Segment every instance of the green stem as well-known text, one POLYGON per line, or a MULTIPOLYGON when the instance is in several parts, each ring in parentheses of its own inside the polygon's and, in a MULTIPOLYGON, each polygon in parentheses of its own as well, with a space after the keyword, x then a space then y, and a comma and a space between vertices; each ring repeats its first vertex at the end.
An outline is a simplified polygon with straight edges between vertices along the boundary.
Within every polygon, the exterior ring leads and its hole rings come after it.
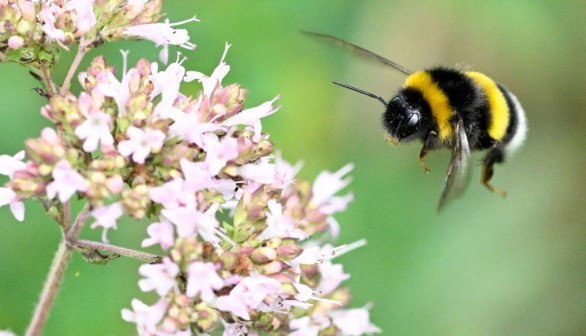
POLYGON ((66 232, 66 237, 67 241, 71 242, 75 242, 78 238, 82 228, 89 217, 91 213, 92 208, 90 204, 87 202, 77 216, 76 220, 70 228, 66 232))
POLYGON ((73 62, 67 74, 64 82, 59 93, 62 96, 66 96, 64 95, 68 92, 71 82, 71 81, 79 65, 84 56, 87 51, 86 48, 83 43, 81 43, 78 48, 78 50, 73 62))
MULTIPOLYGON (((90 213, 91 207, 87 203, 78 215, 75 222, 68 232, 64 232, 58 249, 53 260, 52 264, 45 283, 41 293, 39 301, 35 308, 32 318, 25 335, 28 336, 35 336, 40 335, 46 322, 54 300, 63 278, 66 269, 71 259, 72 253, 74 248, 70 242, 72 240, 77 240, 80 231, 83 224, 87 219, 90 213)), ((70 220, 69 214, 69 205, 64 212, 64 218, 63 227, 69 227, 70 220)))
POLYGON ((53 260, 48 276, 41 293, 40 299, 36 307, 31 321, 28 327, 25 336, 35 336, 40 335, 46 322, 53 302, 64 275, 66 269, 70 261, 73 250, 67 244, 65 237, 63 237, 53 260))
POLYGON ((77 240, 74 244, 77 248, 84 249, 107 251, 114 254, 127 257, 149 263, 160 263, 162 257, 157 255, 140 251, 122 247, 103 243, 85 240, 77 240))
POLYGON ((54 84, 51 79, 50 75, 45 63, 44 62, 40 62, 39 67, 40 65, 41 74, 47 88, 47 93, 51 96, 52 96, 56 93, 56 89, 54 84))

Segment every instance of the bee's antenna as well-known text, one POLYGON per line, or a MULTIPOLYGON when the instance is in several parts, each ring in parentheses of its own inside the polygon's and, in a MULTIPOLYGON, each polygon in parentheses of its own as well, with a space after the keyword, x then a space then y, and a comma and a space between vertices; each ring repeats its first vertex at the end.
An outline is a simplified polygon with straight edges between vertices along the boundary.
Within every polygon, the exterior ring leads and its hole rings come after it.
POLYGON ((337 82, 334 81, 333 83, 340 86, 351 90, 362 94, 378 100, 386 107, 387 106, 387 102, 381 97, 374 94, 343 83, 337 82))

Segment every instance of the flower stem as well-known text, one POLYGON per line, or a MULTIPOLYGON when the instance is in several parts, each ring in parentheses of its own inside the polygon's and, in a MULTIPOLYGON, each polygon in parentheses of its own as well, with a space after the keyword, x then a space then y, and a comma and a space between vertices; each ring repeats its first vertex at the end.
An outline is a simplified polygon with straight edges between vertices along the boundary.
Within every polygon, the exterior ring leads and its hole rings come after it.
POLYGON ((65 271, 69 263, 73 251, 68 245, 64 236, 61 241, 52 263, 47 279, 42 290, 39 302, 36 307, 33 317, 28 327, 25 336, 35 336, 40 335, 49 315, 50 309, 54 300, 65 271))
POLYGON ((77 53, 69 70, 67 74, 64 82, 63 85, 60 90, 59 95, 63 96, 68 92, 71 82, 72 79, 80 63, 87 51, 86 48, 83 43, 81 43, 78 48, 78 49, 77 53))
POLYGON ((66 232, 66 238, 69 243, 74 242, 78 239, 80 232, 91 213, 92 208, 90 204, 86 203, 80 212, 79 212, 75 221, 68 229, 66 232))
MULTIPOLYGON (((66 269, 71 259, 72 253, 74 248, 70 242, 77 240, 81 228, 89 216, 91 208, 88 202, 78 215, 75 222, 68 231, 65 231, 52 263, 47 279, 42 290, 38 304, 36 305, 34 313, 25 335, 28 336, 35 336, 40 335, 48 317, 51 307, 63 278, 66 269)), ((64 228, 69 227, 70 219, 64 219, 64 228)), ((64 216, 69 216, 69 207, 64 212, 64 216)))
POLYGON ((111 253, 123 256, 153 264, 154 263, 161 263, 161 256, 153 254, 135 250, 113 245, 98 242, 83 240, 79 240, 74 243, 77 248, 107 251, 111 253))
POLYGON ((56 89, 54 84, 51 79, 50 75, 45 63, 41 62, 40 61, 40 66, 41 74, 47 88, 47 93, 51 96, 52 96, 56 93, 56 89))

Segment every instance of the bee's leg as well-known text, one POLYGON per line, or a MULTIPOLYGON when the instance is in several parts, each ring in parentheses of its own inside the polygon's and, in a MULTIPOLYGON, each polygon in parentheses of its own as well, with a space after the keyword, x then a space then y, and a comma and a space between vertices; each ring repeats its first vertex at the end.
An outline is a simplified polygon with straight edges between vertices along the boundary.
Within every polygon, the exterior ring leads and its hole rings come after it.
POLYGON ((427 153, 436 148, 439 141, 438 142, 438 137, 436 132, 435 131, 431 131, 426 137, 424 140, 424 144, 420 151, 419 158, 420 163, 423 167, 425 173, 429 173, 431 171, 430 170, 424 160, 424 158, 427 154, 427 153))
POLYGON ((483 161, 482 178, 481 182, 485 187, 491 191, 496 193, 502 196, 506 196, 506 191, 495 187, 489 182, 492 177, 494 172, 493 168, 494 164, 504 162, 504 149, 500 146, 496 146, 490 149, 483 161))

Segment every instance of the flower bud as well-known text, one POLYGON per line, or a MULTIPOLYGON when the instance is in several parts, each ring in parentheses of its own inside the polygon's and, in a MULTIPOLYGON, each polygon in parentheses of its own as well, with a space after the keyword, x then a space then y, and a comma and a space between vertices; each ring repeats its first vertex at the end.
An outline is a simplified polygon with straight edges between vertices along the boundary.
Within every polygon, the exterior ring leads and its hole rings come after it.
POLYGON ((266 156, 272 153, 273 151, 273 143, 266 139, 261 139, 255 152, 255 154, 259 156, 259 158, 262 157, 266 156))
POLYGON ((8 46, 13 49, 17 49, 23 46, 24 44, 24 40, 22 37, 18 36, 11 36, 8 40, 8 46))
POLYGON ((109 191, 113 194, 115 194, 119 193, 123 190, 124 186, 124 182, 121 176, 120 175, 116 175, 114 176, 106 179, 106 186, 109 191))
POLYGON ((105 199, 109 197, 110 193, 108 189, 107 182, 108 181, 106 176, 103 172, 99 171, 90 171, 87 175, 87 179, 89 182, 89 186, 86 192, 87 197, 93 202, 98 204, 102 204, 105 199))
POLYGON ((169 334, 175 334, 178 329, 178 325, 174 318, 169 317, 165 317, 162 322, 161 325, 161 330, 166 333, 169 334))
POLYGON ((237 260, 232 270, 231 271, 238 274, 247 274, 253 269, 253 265, 251 261, 247 256, 243 255, 239 255, 237 260))
POLYGON ((171 251, 171 256, 174 262, 184 268, 183 266, 187 265, 193 261, 199 259, 203 252, 203 247, 201 243, 197 239, 197 238, 192 236, 178 239, 174 247, 171 251))
POLYGON ((281 245, 277 248, 277 252, 279 256, 285 259, 293 259, 299 255, 301 254, 302 250, 297 243, 297 241, 293 239, 283 239, 281 245))
POLYGON ((132 188, 128 188, 123 191, 121 196, 122 202, 129 215, 139 219, 145 217, 147 210, 151 203, 150 198, 148 194, 149 189, 145 184, 141 184, 132 188))
POLYGON ((170 306, 167 313, 167 317, 164 321, 164 327, 171 332, 178 330, 183 330, 187 328, 192 321, 192 317, 195 315, 195 311, 191 305, 189 300, 186 295, 182 294, 178 294, 172 293, 171 296, 176 295, 170 303, 170 306))
MULTIPOLYGON (((55 131, 49 128, 44 128, 40 138, 26 140, 25 144, 27 156, 32 160, 43 166, 53 166, 65 156, 65 148, 62 144, 55 131)), ((49 174, 51 170, 47 171, 44 172, 49 174)))
POLYGON ((194 307, 198 318, 194 321, 199 329, 203 332, 208 332, 212 330, 218 321, 219 315, 218 311, 212 308, 209 304, 205 302, 201 302, 194 307))
POLYGON ((261 267, 263 275, 264 274, 269 275, 279 273, 283 268, 283 263, 279 261, 273 261, 267 264, 266 264, 261 267))
POLYGON ((262 264, 265 263, 272 261, 277 257, 277 253, 274 249, 267 247, 260 247, 262 248, 258 248, 252 252, 251 257, 254 262, 262 264))
POLYGON ((45 191, 45 185, 46 181, 40 173, 37 164, 29 162, 27 165, 27 169, 23 170, 16 171, 13 176, 13 177, 9 183, 9 186, 15 193, 24 198, 35 196, 41 196, 45 191))

